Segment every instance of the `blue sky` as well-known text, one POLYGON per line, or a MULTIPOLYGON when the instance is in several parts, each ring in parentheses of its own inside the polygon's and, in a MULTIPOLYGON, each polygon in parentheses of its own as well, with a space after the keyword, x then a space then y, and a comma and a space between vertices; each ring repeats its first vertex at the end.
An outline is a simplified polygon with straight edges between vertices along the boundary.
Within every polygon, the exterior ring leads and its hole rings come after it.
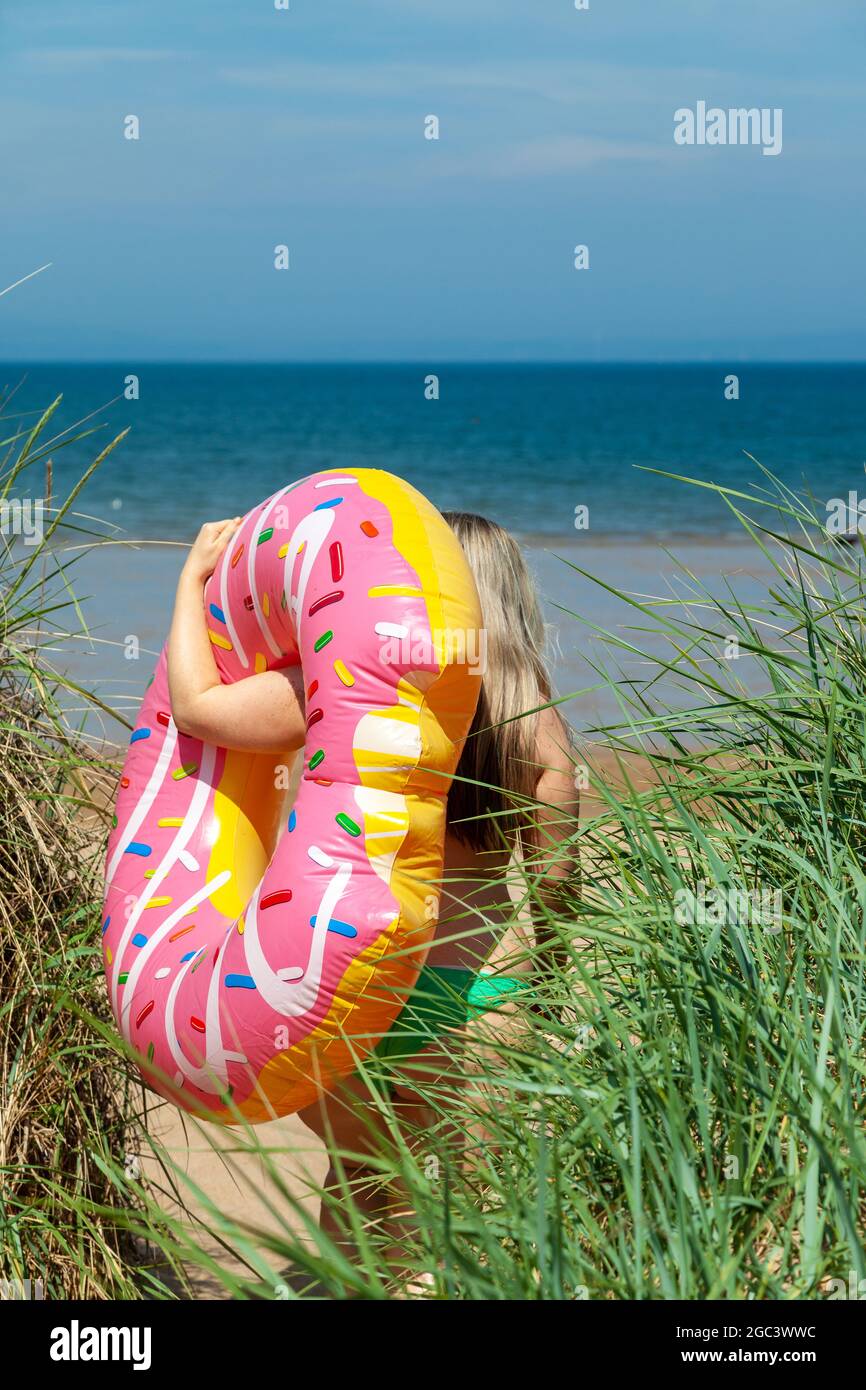
POLYGON ((568 0, 296 0, 282 13, 268 0, 109 0, 60 6, 6 0, 0 7, 0 155, 6 216, 0 239, 0 288, 50 260, 53 267, 0 299, 0 357, 16 360, 554 360, 863 359, 866 355, 862 247, 866 208, 863 60, 866 8, 857 0, 596 0, 582 13, 568 0), (751 147, 677 147, 673 111, 701 100, 722 107, 782 107, 784 144, 778 159, 751 147), (572 269, 574 244, 590 247, 590 271, 572 269), (290 271, 273 270, 275 244, 290 247, 290 271), (123 118, 140 117, 140 141, 123 139, 123 118), (440 120, 439 142, 423 139, 424 116, 440 120))

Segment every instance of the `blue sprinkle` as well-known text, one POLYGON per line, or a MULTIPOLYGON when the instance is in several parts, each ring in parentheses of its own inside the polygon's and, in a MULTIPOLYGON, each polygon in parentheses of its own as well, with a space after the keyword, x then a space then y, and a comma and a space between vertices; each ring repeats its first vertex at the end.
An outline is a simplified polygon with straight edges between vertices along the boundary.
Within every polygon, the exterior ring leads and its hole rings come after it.
POLYGON ((139 932, 134 935, 132 939, 132 944, 137 947, 142 947, 147 944, 148 937, 142 933, 139 932))
POLYGON ((293 832, 296 827, 297 819, 295 810, 293 809, 290 814, 288 821, 288 831, 293 832))
POLYGON ((314 510, 328 509, 337 505, 343 501, 343 497, 338 497, 327 501, 317 504, 314 510))
POLYGON ((124 851, 126 853, 130 853, 144 857, 148 857, 152 851, 151 846, 140 842, 131 841, 124 851))
POLYGON ((144 727, 134 731, 130 739, 130 744, 149 738, 151 734, 151 729, 144 727))
MULTIPOLYGON (((357 936, 357 929, 352 925, 342 921, 332 919, 329 924, 328 930, 343 936, 353 938, 357 936)), ((310 923, 311 927, 315 927, 317 918, 314 914, 310 919, 310 923)))
POLYGON ((198 950, 191 950, 186 954, 181 957, 181 962, 179 963, 184 963, 194 958, 197 953, 198 955, 198 950))
POLYGON ((105 935, 109 927, 111 919, 109 915, 106 919, 102 929, 102 936, 105 935))
POLYGON ((236 988, 252 989, 256 988, 254 980, 249 975, 235 974, 230 974, 225 977, 224 982, 227 988, 238 987, 236 988))
POLYGON ((226 620, 222 609, 213 603, 209 603, 209 609, 212 615, 219 621, 224 624, 226 620))

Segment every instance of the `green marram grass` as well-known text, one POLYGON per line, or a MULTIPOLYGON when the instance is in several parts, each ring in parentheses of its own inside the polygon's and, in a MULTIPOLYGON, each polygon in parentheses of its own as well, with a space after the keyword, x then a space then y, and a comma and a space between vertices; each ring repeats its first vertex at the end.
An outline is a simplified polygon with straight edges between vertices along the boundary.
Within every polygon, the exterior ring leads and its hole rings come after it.
MULTIPOLYGON (((478 1024, 462 1064, 468 1079, 456 1102, 435 1076, 412 1076, 428 1111, 416 1134, 399 1127, 390 1097, 370 1075, 370 1114, 377 1136, 370 1183, 400 1194, 399 1237, 352 1180, 351 1154, 338 1155, 338 1182, 322 1195, 343 1237, 325 1238, 268 1153, 262 1131, 238 1127, 235 1151, 258 1154, 271 1175, 276 1236, 228 1220, 146 1132, 144 1093, 107 1020, 99 945, 101 846, 73 788, 94 757, 65 727, 57 701, 63 678, 47 671, 34 632, 68 612, 83 626, 56 537, 75 522, 61 506, 53 516, 58 529, 37 552, 4 546, 2 679, 4 906, 0 922, 0 1146, 2 1276, 41 1276, 55 1295, 185 1297, 184 1269, 202 1267, 239 1298, 650 1299, 780 1299, 832 1295, 864 1277, 864 989, 866 670, 864 548, 828 539, 811 504, 758 470, 753 494, 714 489, 756 547, 769 580, 747 604, 731 584, 708 591, 686 570, 675 602, 622 597, 623 625, 595 636, 610 648, 598 672, 619 702, 621 722, 598 733, 622 757, 618 777, 588 777, 598 800, 593 814, 565 828, 582 870, 552 901, 531 861, 525 865, 526 898, 557 950, 537 954, 534 1003, 504 1030, 494 1017, 478 1024), (204 1223, 169 1217, 124 1155, 150 1145, 169 1185, 203 1207, 204 1223), (203 1226, 234 1258, 225 1265, 205 1249, 203 1226), (620 679, 617 662, 641 657, 640 678, 620 679), (653 778, 634 778, 635 752, 651 762, 653 778), (94 851, 70 857, 76 834, 94 851)), ((3 482, 8 494, 47 453, 48 411, 28 434, 14 433, 3 482)), ((583 641, 580 618, 564 613, 561 642, 583 641)))

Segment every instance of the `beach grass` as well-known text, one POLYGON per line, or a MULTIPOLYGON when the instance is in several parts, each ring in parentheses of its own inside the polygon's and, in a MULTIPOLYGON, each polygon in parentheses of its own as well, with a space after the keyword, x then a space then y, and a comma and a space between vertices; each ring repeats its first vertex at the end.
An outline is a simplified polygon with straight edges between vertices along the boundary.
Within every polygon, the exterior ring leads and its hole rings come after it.
MULTIPOLYGON (((685 572, 677 601, 621 597, 623 626, 599 635, 610 651, 598 673, 617 697, 623 718, 576 755, 575 775, 594 797, 591 812, 563 829, 582 866, 552 901, 530 859, 524 864, 526 896, 548 945, 520 947, 536 972, 532 1006, 479 1020, 460 1059, 461 1088, 413 1069, 410 1081, 425 1103, 423 1123, 399 1124, 392 1097, 370 1074, 370 1121, 377 1137, 365 1184, 393 1193, 397 1205, 377 1216, 352 1178, 354 1155, 334 1149, 338 1181, 330 1188, 288 1183, 263 1130, 237 1129, 237 1159, 253 1157, 270 1180, 271 1226, 233 1220, 149 1137, 143 1091, 107 1020, 99 945, 103 821, 94 816, 87 778, 94 759, 63 718, 63 679, 46 667, 37 633, 73 605, 72 583, 48 535, 40 555, 4 544, 2 682, 3 907, 0 911, 0 1149, 2 1276, 43 1279, 55 1296, 184 1296, 183 1269, 205 1268, 230 1298, 412 1297, 472 1300, 845 1297, 864 1275, 864 1032, 866 653, 862 543, 847 547, 827 539, 808 503, 767 480, 748 497, 718 489, 718 502, 759 548, 772 577, 760 599, 743 604, 733 585, 720 597, 685 572), (124 1157, 149 1144, 178 1193, 198 1202, 198 1225, 166 1213, 159 1194, 124 1157), (646 656, 640 679, 619 677, 617 659, 639 656, 664 633, 668 657, 646 656), (310 1214, 309 1193, 325 1202, 345 1241, 324 1237, 310 1214), (214 1259, 208 1233, 232 1259, 214 1259)), ((44 467, 49 411, 33 435, 17 433, 4 481, 9 495, 29 467, 44 467)), ((582 617, 563 613, 561 643, 583 641, 582 617)))

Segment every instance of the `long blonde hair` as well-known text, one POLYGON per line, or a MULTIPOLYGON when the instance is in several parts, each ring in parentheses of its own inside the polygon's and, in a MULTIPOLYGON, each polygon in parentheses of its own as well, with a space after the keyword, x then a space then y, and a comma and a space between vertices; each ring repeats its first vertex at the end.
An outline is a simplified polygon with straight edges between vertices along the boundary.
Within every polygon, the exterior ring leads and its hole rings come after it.
POLYGON ((485 517, 465 512, 444 512, 444 517, 459 539, 475 579, 480 600, 486 643, 486 661, 477 708, 449 794, 447 814, 449 828, 462 843, 478 851, 503 848, 518 835, 526 814, 520 811, 533 796, 539 775, 535 740, 538 708, 551 699, 551 681, 544 659, 545 629, 536 588, 518 543, 505 529, 485 517))

